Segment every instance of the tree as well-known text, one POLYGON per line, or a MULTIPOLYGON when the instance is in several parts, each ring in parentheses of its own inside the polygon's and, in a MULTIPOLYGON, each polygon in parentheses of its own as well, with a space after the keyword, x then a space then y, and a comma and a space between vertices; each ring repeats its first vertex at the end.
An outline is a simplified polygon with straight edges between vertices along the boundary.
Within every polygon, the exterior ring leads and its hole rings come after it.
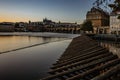
MULTIPOLYGON (((109 6, 112 9, 112 12, 114 12, 115 13, 119 11, 120 12, 120 0, 114 0, 114 1, 113 0, 96 0, 93 4, 93 5, 97 6, 98 8, 100 5, 103 5, 103 6, 109 6), (113 1, 113 4, 110 3, 109 2, 113 1), (105 5, 103 5, 104 3, 105 5), (109 4, 108 3, 109 3, 109 4)), ((118 16, 118 19, 120 19, 120 15, 118 16)))
POLYGON ((105 2, 105 5, 103 6, 109 5, 107 4, 113 0, 96 0, 93 4, 94 6, 99 7, 99 6, 104 4, 105 2))
POLYGON ((109 4, 109 7, 111 7, 113 11, 113 12, 120 11, 120 0, 115 0, 113 4, 109 4))
POLYGON ((112 12, 120 11, 120 0, 114 0, 114 1, 114 3, 113 4, 109 4, 109 2, 113 1, 113 0, 97 0, 92 4, 95 5, 97 7, 99 7, 101 5, 105 6, 109 6, 112 10, 112 12), (104 4, 106 5, 103 5, 104 4))
POLYGON ((87 20, 87 21, 84 22, 81 28, 81 30, 86 31, 93 31, 93 27, 92 22, 87 20))
POLYGON ((15 28, 19 27, 19 23, 15 23, 15 28))
POLYGON ((100 8, 108 12, 111 12, 111 10, 108 5, 109 4, 114 0, 95 0, 95 2, 93 4, 94 7, 100 8))
MULTIPOLYGON (((115 0, 113 4, 109 4, 109 7, 112 8, 112 12, 117 13, 115 12, 120 12, 120 0, 115 0)), ((119 14, 118 19, 120 19, 120 15, 119 14)))

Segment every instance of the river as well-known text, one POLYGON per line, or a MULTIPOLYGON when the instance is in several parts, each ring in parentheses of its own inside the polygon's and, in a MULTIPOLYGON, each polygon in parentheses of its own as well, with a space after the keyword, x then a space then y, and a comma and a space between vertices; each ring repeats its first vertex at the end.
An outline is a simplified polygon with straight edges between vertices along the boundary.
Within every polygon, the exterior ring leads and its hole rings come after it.
POLYGON ((69 38, 50 37, 42 37, 24 36, 13 36, 9 35, 9 36, 2 35, 1 37, 0 35, 0 50, 1 54, 0 55, 0 80, 38 80, 48 75, 47 72, 52 65, 58 59, 68 46, 72 40, 72 37, 71 39, 69 38), (37 44, 39 45, 36 45, 37 44), (31 46, 32 45, 34 46, 31 46))
POLYGON ((118 55, 119 59, 120 57, 120 43, 111 42, 103 41, 104 42, 100 42, 100 45, 105 48, 107 49, 111 52, 116 55, 118 55))

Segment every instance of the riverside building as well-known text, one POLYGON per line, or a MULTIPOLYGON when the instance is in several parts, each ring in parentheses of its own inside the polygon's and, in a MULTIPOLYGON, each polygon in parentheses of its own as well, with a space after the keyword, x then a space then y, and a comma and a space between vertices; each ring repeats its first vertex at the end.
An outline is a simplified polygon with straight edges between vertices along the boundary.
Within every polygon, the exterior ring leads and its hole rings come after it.
POLYGON ((0 32, 13 32, 14 30, 14 23, 8 22, 2 22, 4 23, 0 23, 0 32))
POLYGON ((91 21, 94 28, 92 29, 94 29, 94 33, 109 33, 109 13, 106 12, 100 8, 96 8, 94 7, 92 8, 91 9, 91 10, 87 12, 86 16, 86 20, 90 20, 91 21))
POLYGON ((120 12, 115 12, 117 13, 111 13, 110 18, 110 32, 111 34, 115 34, 119 35, 120 33, 120 19, 118 19, 118 17, 120 14, 120 12))

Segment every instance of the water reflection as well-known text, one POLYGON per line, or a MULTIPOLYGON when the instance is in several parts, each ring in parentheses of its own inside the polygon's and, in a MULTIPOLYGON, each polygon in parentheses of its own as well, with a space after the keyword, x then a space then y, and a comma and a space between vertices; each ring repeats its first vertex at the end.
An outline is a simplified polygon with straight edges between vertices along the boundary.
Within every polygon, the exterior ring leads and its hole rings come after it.
MULTIPOLYGON (((71 38, 70 40, 66 40, 57 42, 53 42, 46 44, 32 47, 16 51, 14 51, 4 54, 0 54, 0 80, 39 80, 47 75, 47 73, 50 67, 60 56, 65 50, 71 41, 71 38)), ((6 45, 13 46, 13 49, 15 46, 19 47, 36 43, 52 41, 55 40, 59 40, 64 38, 48 38, 36 37, 18 36, 6 36, 5 39, 2 39, 1 43, 2 43, 3 41, 5 46, 6 45), (5 43, 5 42, 9 42, 7 43, 5 43), (12 45, 13 44, 15 45, 12 45)), ((4 48, 5 50, 10 48, 11 50, 11 47, 7 47, 9 48, 4 48)), ((0 46, 2 47, 1 45, 0 46)))
POLYGON ((120 43, 108 42, 100 42, 100 45, 104 47, 105 48, 106 48, 111 52, 113 52, 113 54, 117 54, 119 58, 120 56, 120 43))
POLYGON ((20 48, 33 45, 36 44, 44 43, 49 42, 60 40, 64 40, 66 38, 58 38, 44 37, 38 37, 24 36, 0 36, 0 52, 3 52, 11 50, 20 48))

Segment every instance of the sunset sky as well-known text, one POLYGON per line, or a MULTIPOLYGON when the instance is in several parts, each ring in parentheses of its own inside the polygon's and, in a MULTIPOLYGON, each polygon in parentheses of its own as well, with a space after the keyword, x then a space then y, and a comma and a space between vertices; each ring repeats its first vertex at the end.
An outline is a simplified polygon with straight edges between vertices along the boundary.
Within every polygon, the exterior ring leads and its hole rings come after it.
POLYGON ((42 19, 46 17, 46 18, 51 19, 54 21, 72 22, 76 22, 81 23, 85 18, 86 13, 92 6, 93 1, 96 1, 94 0, 0 0, 0 22, 17 22, 21 21, 28 22, 29 20, 34 21, 42 21, 42 19))

